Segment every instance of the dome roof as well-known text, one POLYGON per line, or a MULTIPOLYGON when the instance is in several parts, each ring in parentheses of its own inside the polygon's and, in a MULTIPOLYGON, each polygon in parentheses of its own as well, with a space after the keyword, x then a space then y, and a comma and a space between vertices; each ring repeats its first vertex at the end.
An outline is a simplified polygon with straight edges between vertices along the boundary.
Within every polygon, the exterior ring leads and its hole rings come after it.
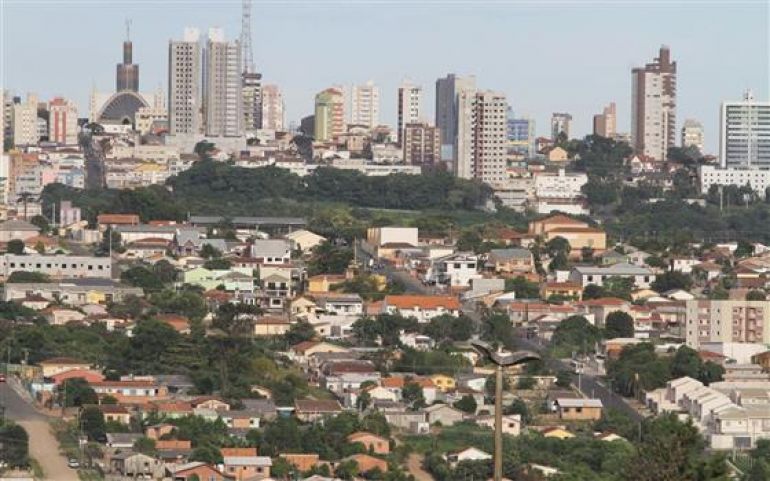
POLYGON ((108 99, 102 107, 97 116, 98 122, 134 124, 136 111, 143 107, 148 107, 148 103, 136 92, 128 91, 121 91, 114 94, 108 99))

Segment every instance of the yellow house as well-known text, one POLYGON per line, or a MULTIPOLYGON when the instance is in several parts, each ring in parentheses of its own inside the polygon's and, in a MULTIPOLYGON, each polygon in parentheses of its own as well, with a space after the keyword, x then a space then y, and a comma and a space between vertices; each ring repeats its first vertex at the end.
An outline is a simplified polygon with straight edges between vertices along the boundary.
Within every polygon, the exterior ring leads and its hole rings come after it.
POLYGON ((547 242, 557 237, 561 237, 565 239, 569 242, 571 248, 570 257, 580 257, 582 248, 591 248, 595 254, 606 250, 606 233, 599 229, 588 227, 574 227, 572 228, 559 228, 548 231, 545 235, 545 241, 547 242))
POLYGON ((430 377, 430 378, 433 383, 440 391, 445 392, 455 389, 456 385, 456 381, 453 377, 442 374, 437 374, 430 377))
POLYGON ((557 146, 548 151, 546 155, 549 162, 566 162, 569 160, 567 151, 561 147, 557 146))
POLYGON ((546 282, 541 285, 541 290, 540 294, 543 299, 547 299, 552 296, 561 296, 578 300, 580 300, 582 296, 582 287, 580 283, 570 282, 546 282))
POLYGON ((279 317, 270 317, 268 316, 257 319, 254 325, 254 336, 276 336, 285 334, 286 332, 290 330, 291 324, 288 319, 286 319, 279 317))
POLYGON ((542 433, 544 437, 553 438, 557 438, 562 440, 575 437, 575 435, 564 428, 558 427, 554 427, 544 430, 542 433))
POLYGON ((106 304, 106 294, 102 291, 95 290, 91 291, 86 291, 86 304, 106 304))
POLYGON ((308 279, 308 292, 314 292, 325 293, 330 292, 332 286, 343 282, 347 279, 344 275, 330 274, 322 274, 313 276, 308 279))

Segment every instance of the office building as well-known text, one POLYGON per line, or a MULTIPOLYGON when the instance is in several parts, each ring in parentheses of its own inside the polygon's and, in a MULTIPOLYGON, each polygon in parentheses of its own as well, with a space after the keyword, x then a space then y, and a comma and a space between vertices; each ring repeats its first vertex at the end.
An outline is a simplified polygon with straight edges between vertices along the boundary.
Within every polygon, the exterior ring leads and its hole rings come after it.
POLYGON ((38 98, 33 94, 28 94, 25 102, 18 99, 14 99, 12 121, 14 145, 16 146, 33 145, 37 144, 40 138, 39 136, 37 119, 38 115, 38 98))
POLYGON ((278 86, 273 84, 262 86, 262 128, 267 130, 280 131, 284 131, 284 104, 282 94, 278 86))
POLYGON ((379 89, 372 81, 368 81, 366 84, 353 86, 352 90, 351 105, 351 124, 366 126, 371 130, 379 124, 379 102, 380 98, 379 89))
POLYGON ((72 102, 61 97, 57 97, 49 102, 49 112, 48 131, 47 135, 50 142, 54 142, 65 145, 72 145, 77 144, 77 125, 78 113, 77 106, 72 102))
POLYGON ((567 139, 570 139, 570 125, 572 120, 572 116, 567 113, 553 113, 551 119, 551 140, 556 141, 563 132, 567 139))
POLYGON ((345 112, 344 93, 340 88, 332 87, 318 93, 315 98, 314 130, 315 134, 314 137, 316 141, 325 142, 333 141, 337 137, 345 132, 345 112))
POLYGON ((460 77, 453 74, 448 74, 447 76, 436 81, 436 94, 435 125, 439 128, 442 141, 442 160, 457 160, 457 154, 455 150, 456 146, 456 140, 458 129, 458 94, 463 91, 476 91, 476 85, 475 76, 460 77))
POLYGON ((263 110, 262 89, 261 74, 254 72, 244 72, 242 75, 242 97, 243 127, 244 131, 253 132, 263 128, 264 118, 263 110))
POLYGON ((699 152, 703 153, 704 143, 704 133, 702 124, 698 121, 694 119, 685 119, 681 132, 681 147, 685 148, 689 147, 693 147, 697 148, 699 152))
POLYGON ((422 109, 422 86, 413 85, 409 82, 403 82, 398 90, 397 133, 397 142, 402 145, 404 127, 408 124, 414 124, 421 121, 422 109))
POLYGON ((697 350, 702 343, 713 342, 736 342, 770 344, 770 301, 722 300, 709 300, 700 299, 686 301, 686 325, 685 337, 687 346, 697 350))
POLYGON ((770 102, 760 102, 756 100, 751 92, 747 90, 742 101, 724 102, 721 107, 720 128, 720 162, 723 167, 743 167, 770 168, 770 102))
POLYGON ((535 120, 526 117, 520 118, 516 118, 512 109, 509 108, 507 114, 507 147, 508 153, 523 156, 527 158, 534 158, 536 155, 535 143, 536 137, 536 127, 535 120))
POLYGON ((440 133, 439 129, 424 122, 420 123, 408 123, 404 125, 403 142, 403 159, 406 164, 426 166, 436 166, 440 164, 441 144, 440 133))
POLYGON ((612 101, 608 106, 604 107, 602 113, 594 116, 593 121, 593 135, 609 138, 613 138, 616 133, 616 104, 612 101))
POLYGON ((713 185, 720 186, 728 186, 732 185, 740 187, 748 186, 764 198, 768 188, 770 188, 770 169, 765 168, 740 166, 738 167, 719 167, 712 165, 700 165, 698 172, 701 194, 707 194, 713 185))
POLYGON ((653 62, 632 70, 631 138, 634 151, 638 154, 642 154, 657 160, 666 160, 669 147, 675 146, 676 126, 676 62, 672 62, 669 47, 661 46, 659 55, 653 62))
POLYGON ((457 112, 458 120, 454 151, 457 157, 454 170, 458 177, 469 179, 478 179, 491 185, 500 185, 506 177, 506 120, 507 102, 504 94, 491 91, 478 91, 466 89, 459 91, 457 98, 457 112))
POLYGON ((168 118, 170 135, 191 134, 200 134, 201 128, 202 86, 201 56, 199 40, 199 30, 186 27, 182 41, 171 40, 169 44, 169 79, 168 118))
MULTIPOLYGON (((215 136, 236 137, 242 135, 243 129, 243 100, 241 68, 241 49, 238 41, 226 41, 223 29, 209 28, 204 59, 204 107, 206 126, 205 131, 207 136, 215 136)), ((261 98, 251 104, 257 104, 261 107, 261 98)))

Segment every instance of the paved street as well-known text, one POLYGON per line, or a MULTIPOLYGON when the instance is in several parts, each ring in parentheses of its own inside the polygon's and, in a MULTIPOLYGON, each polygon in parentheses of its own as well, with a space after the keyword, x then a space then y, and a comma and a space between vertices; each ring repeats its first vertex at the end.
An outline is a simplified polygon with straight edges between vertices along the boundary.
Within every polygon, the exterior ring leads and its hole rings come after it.
POLYGON ((44 474, 44 479, 55 481, 78 481, 78 476, 76 471, 68 467, 66 458, 60 455, 58 443, 51 431, 48 417, 38 412, 33 408, 16 392, 6 383, 0 383, 0 398, 6 407, 5 416, 24 427, 29 436, 29 446, 30 454, 42 467, 44 474))

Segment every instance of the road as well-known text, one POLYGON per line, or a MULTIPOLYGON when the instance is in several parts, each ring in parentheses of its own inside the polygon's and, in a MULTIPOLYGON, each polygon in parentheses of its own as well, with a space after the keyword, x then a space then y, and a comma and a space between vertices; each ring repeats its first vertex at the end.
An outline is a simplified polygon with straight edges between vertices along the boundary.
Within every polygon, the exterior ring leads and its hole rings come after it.
POLYGON ((29 435, 29 446, 30 456, 40 464, 44 474, 43 479, 55 481, 80 481, 77 472, 67 466, 67 459, 59 453, 59 445, 51 430, 48 417, 38 412, 29 404, 14 390, 6 383, 0 383, 0 398, 6 406, 5 414, 7 418, 12 420, 23 427, 29 435))
POLYGON ((432 475, 423 469, 422 464, 424 460, 424 455, 417 453, 412 453, 408 456, 407 463, 407 471, 414 477, 416 481, 433 481, 434 479, 432 475))

